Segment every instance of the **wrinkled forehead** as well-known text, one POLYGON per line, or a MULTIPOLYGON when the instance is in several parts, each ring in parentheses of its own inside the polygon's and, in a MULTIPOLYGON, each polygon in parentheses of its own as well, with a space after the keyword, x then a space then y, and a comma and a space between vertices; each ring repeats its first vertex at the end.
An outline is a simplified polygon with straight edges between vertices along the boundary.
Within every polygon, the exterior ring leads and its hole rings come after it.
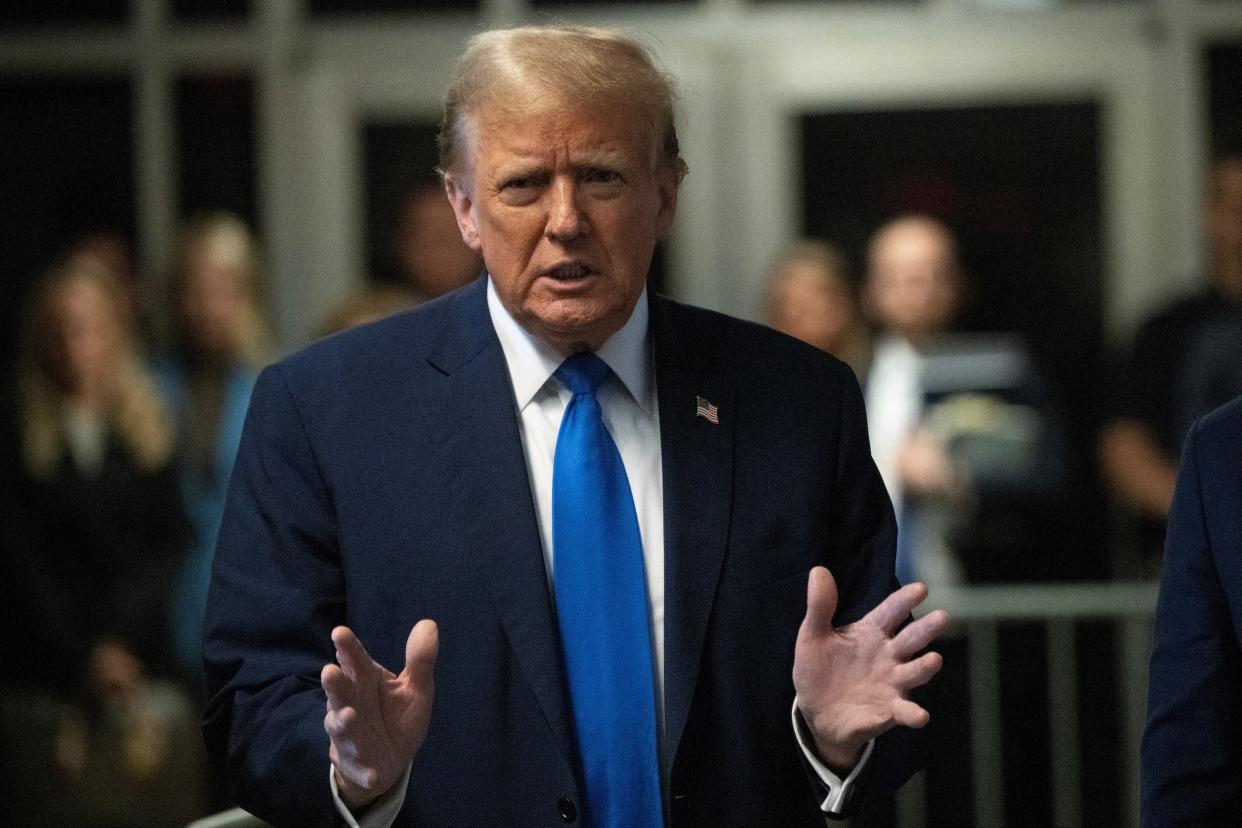
POLYGON ((620 148, 646 155, 654 167, 660 156, 660 144, 654 116, 621 95, 598 95, 588 99, 521 87, 514 87, 490 98, 462 115, 458 133, 464 144, 463 162, 471 164, 478 150, 485 145, 495 145, 500 141, 510 145, 528 144, 537 147, 544 141, 552 140, 566 124, 592 124, 592 137, 602 148, 606 146, 613 152, 620 148))

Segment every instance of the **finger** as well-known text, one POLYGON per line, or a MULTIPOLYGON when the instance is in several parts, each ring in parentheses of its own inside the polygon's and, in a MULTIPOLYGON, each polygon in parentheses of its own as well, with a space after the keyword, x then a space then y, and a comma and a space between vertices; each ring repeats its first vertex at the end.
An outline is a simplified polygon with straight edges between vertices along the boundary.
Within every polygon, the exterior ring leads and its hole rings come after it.
POLYGON ((407 639, 405 651, 405 665, 402 676, 417 686, 427 687, 432 683, 435 663, 438 653, 438 625, 430 619, 423 619, 413 627, 407 639))
POLYGON ((949 624, 949 614, 942 609, 930 613, 902 628, 892 641, 894 655, 901 660, 907 659, 927 647, 949 624))
POLYGON ((355 680, 364 672, 370 669, 374 663, 365 648, 352 630, 344 626, 338 626, 332 630, 331 638, 336 650, 336 657, 345 676, 351 680, 355 680))
POLYGON ((930 714, 918 704, 903 698, 893 701, 892 708, 894 721, 898 724, 913 728, 923 728, 930 719, 930 714))
POLYGON ((927 587, 918 581, 904 586, 892 593, 866 615, 864 620, 868 620, 878 626, 888 635, 892 635, 898 627, 927 596, 927 587))
POLYGON ((351 687, 351 683, 338 665, 328 663, 321 671, 321 685, 326 693, 328 709, 333 710, 342 708, 349 703, 351 687))
POLYGON ((325 715, 324 724, 325 731, 335 740, 340 738, 346 734, 348 730, 357 720, 356 710, 352 707, 345 707, 338 710, 332 710, 325 715))
POLYGON ((818 566, 811 569, 808 577, 807 598, 807 610, 803 625, 804 631, 813 636, 825 636, 833 632, 832 622, 837 608, 838 596, 835 580, 827 568, 818 566))
POLYGON ((924 684, 937 674, 943 665, 943 659, 938 652, 930 652, 925 654, 914 660, 896 667, 893 674, 893 683, 900 689, 904 691, 924 684))

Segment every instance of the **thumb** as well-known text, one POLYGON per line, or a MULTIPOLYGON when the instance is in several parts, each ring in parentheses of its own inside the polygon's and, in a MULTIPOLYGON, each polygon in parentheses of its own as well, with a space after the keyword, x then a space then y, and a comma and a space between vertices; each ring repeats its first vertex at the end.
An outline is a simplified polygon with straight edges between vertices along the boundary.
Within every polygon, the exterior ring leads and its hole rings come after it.
POLYGON ((838 594, 835 580, 827 568, 818 565, 809 572, 807 595, 807 611, 803 625, 806 634, 817 637, 821 637, 831 634, 833 630, 832 621, 837 608, 838 594))
POLYGON ((403 675, 419 686, 427 686, 432 682, 434 668, 438 653, 438 625, 430 619, 423 619, 413 627, 407 640, 405 651, 405 664, 403 675))

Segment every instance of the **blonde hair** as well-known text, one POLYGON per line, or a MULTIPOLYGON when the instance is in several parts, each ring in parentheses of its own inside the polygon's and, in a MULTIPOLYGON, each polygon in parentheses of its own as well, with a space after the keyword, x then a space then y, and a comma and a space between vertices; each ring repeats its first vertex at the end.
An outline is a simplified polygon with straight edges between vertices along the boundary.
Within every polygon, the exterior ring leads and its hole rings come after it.
POLYGON ((257 368, 265 364, 270 353, 270 337, 264 320, 260 302, 262 279, 258 246, 248 226, 236 215, 226 212, 215 212, 196 216, 183 223, 170 259, 168 290, 169 294, 167 327, 173 346, 185 346, 189 337, 181 317, 182 295, 191 276, 191 257, 196 252, 202 250, 229 263, 239 282, 246 300, 242 311, 237 317, 235 335, 236 357, 251 367, 257 368))
POLYGON ((165 464, 172 455, 174 431, 170 413, 139 353, 129 302, 120 278, 98 259, 88 254, 76 254, 56 264, 37 282, 23 318, 18 380, 19 412, 22 436, 22 458, 28 472, 40 480, 52 476, 65 451, 66 437, 62 415, 66 394, 55 374, 52 329, 59 324, 49 303, 58 289, 75 281, 91 282, 102 291, 118 337, 106 380, 103 416, 141 469, 151 471, 165 464))
POLYGON ((483 32, 473 37, 458 62, 444 101, 438 141, 440 174, 461 174, 462 147, 468 144, 468 121, 485 111, 495 116, 555 106, 585 107, 604 105, 639 111, 648 119, 656 162, 670 164, 683 176, 687 167, 681 158, 674 117, 675 87, 672 77, 657 68, 649 51, 636 41, 613 30, 569 25, 523 27, 483 32))
POLYGON ((822 283, 828 287, 833 280, 852 293, 852 284, 847 260, 837 247, 828 242, 814 239, 806 239, 792 243, 774 262, 769 270, 768 282, 772 293, 792 266, 804 263, 812 265, 823 276, 822 283))

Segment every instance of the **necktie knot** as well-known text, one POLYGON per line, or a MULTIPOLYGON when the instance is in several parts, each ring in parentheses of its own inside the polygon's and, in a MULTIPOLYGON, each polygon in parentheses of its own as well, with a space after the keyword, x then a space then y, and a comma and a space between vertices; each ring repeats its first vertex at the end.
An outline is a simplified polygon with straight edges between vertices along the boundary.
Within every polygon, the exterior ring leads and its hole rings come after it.
POLYGON ((584 394, 594 394, 610 374, 610 369, 606 363, 592 352, 581 352, 568 357, 555 372, 555 376, 575 395, 584 394))

